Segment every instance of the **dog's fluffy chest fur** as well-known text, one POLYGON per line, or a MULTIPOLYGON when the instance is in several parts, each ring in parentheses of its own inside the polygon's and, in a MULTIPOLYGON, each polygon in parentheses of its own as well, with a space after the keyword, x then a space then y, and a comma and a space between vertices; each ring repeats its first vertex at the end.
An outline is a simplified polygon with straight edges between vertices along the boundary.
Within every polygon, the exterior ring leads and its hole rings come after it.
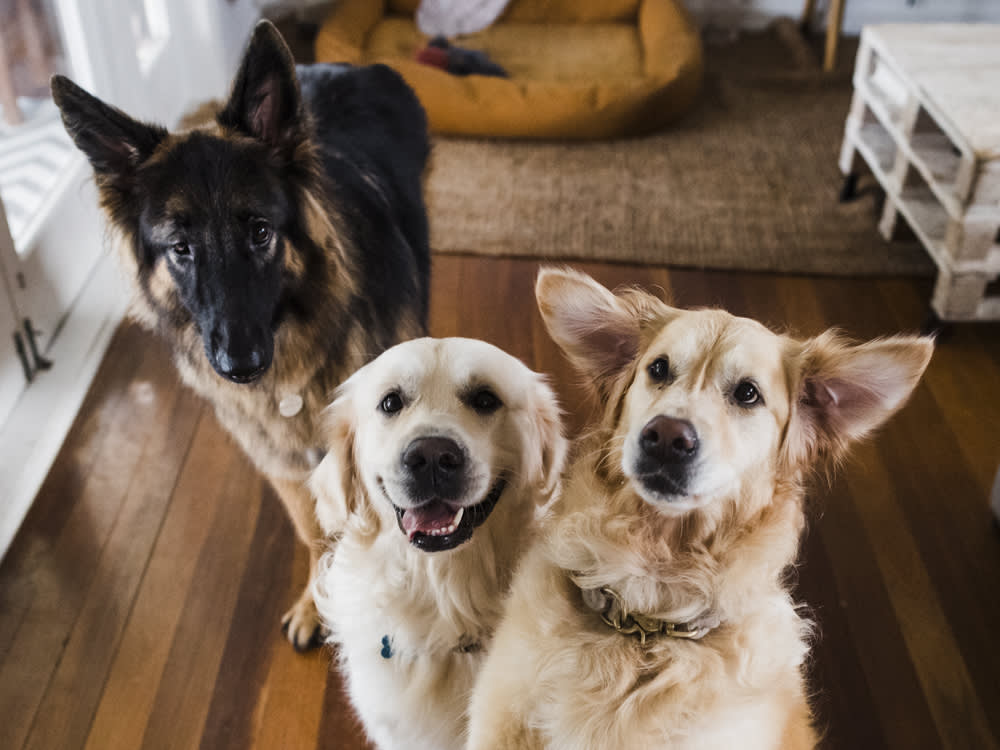
POLYGON ((370 539, 350 528, 320 568, 317 602, 337 644, 353 705, 379 748, 443 750, 464 748, 467 702, 500 614, 502 602, 516 561, 512 555, 518 544, 501 544, 495 529, 488 523, 469 543, 448 553, 425 553, 407 544, 396 528, 386 528, 370 539))
MULTIPOLYGON (((533 685, 521 708, 526 725, 538 731, 537 747, 556 746, 563 750, 604 747, 706 747, 773 746, 783 730, 787 703, 801 697, 801 670, 807 651, 808 624, 800 618, 780 575, 794 554, 794 541, 781 545, 770 537, 744 533, 706 522, 713 530, 688 548, 678 544, 678 534, 693 534, 691 527, 678 528, 638 500, 634 506, 624 500, 596 502, 592 499, 617 488, 600 486, 589 472, 578 472, 567 484, 559 507, 542 532, 543 540, 527 556, 515 582, 505 626, 495 647, 501 654, 517 654, 517 663, 498 666, 522 677, 522 685, 533 685), (581 589, 595 589, 609 585, 629 603, 632 611, 673 622, 691 622, 707 616, 719 623, 697 642, 654 635, 645 642, 612 630, 586 602, 581 589)), ((801 505, 795 497, 765 506, 763 523, 801 527, 801 505)))
MULTIPOLYGON (((778 588, 759 598, 737 623, 720 625, 698 642, 653 635, 644 646, 636 637, 615 632, 587 607, 570 571, 558 564, 544 547, 526 558, 523 579, 535 581, 530 592, 515 587, 511 607, 520 625, 516 637, 523 661, 507 667, 514 672, 540 670, 533 684, 545 686, 524 699, 528 725, 536 728, 541 738, 537 747, 550 747, 552 738, 558 738, 560 750, 606 747, 689 747, 738 747, 751 738, 747 746, 772 745, 782 731, 781 709, 773 700, 776 691, 794 696, 800 689, 800 669, 806 654, 804 626, 788 596, 778 588)), ((505 647, 503 653, 517 653, 505 647)))
POLYGON ((293 480, 303 480, 322 457, 322 441, 318 430, 317 419, 333 386, 334 372, 324 372, 325 377, 310 376, 304 384, 280 381, 273 375, 268 375, 261 384, 250 386, 229 383, 215 375, 203 360, 191 355, 189 350, 179 349, 175 355, 175 361, 183 381, 213 405, 218 419, 262 472, 269 476, 293 480), (303 404, 297 413, 284 417, 279 410, 281 399, 289 396, 299 396, 303 404))

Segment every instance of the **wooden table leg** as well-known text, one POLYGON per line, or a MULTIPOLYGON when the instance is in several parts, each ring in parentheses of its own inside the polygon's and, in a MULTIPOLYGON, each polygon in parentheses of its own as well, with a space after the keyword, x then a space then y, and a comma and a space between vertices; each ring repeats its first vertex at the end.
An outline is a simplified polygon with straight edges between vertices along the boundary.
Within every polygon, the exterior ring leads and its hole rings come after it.
POLYGON ((831 0, 827 21, 825 54, 823 68, 824 72, 831 72, 835 69, 838 42, 843 19, 845 0, 831 0))
POLYGON ((799 21, 799 27, 804 31, 808 28, 814 12, 816 3, 816 0, 805 0, 804 6, 799 21))

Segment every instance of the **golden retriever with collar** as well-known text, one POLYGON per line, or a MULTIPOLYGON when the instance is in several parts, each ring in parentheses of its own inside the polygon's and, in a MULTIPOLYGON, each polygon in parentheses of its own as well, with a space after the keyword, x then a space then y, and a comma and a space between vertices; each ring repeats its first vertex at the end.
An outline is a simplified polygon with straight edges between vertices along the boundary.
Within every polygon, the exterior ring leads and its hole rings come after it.
POLYGON ((370 738, 382 750, 457 750, 465 745, 468 697, 502 611, 502 602, 523 549, 532 538, 535 510, 548 501, 558 485, 566 449, 554 394, 544 380, 518 360, 484 341, 422 338, 394 346, 358 371, 341 386, 328 414, 328 453, 310 479, 322 527, 341 536, 321 563, 314 590, 318 610, 337 647, 350 698, 370 738))
POLYGON ((852 346, 829 332, 804 342, 776 334, 756 322, 717 310, 680 310, 638 290, 615 295, 583 274, 546 268, 537 279, 536 296, 549 333, 597 393, 603 414, 595 431, 579 445, 551 520, 514 579, 509 604, 471 701, 470 750, 563 750, 809 748, 816 744, 803 672, 810 630, 789 593, 784 574, 795 559, 804 522, 802 486, 814 468, 843 456, 848 444, 874 430, 907 400, 932 355, 930 339, 900 336, 852 346))

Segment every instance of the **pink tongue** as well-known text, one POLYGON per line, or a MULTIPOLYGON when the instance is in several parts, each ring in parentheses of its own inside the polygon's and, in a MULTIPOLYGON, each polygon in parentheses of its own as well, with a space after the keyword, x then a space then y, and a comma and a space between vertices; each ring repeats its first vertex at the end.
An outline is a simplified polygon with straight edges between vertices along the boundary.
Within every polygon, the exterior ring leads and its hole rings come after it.
POLYGON ((417 532, 425 533, 449 526, 453 521, 457 513, 442 502, 434 501, 419 508, 407 509, 403 514, 401 521, 404 529, 411 540, 417 532))

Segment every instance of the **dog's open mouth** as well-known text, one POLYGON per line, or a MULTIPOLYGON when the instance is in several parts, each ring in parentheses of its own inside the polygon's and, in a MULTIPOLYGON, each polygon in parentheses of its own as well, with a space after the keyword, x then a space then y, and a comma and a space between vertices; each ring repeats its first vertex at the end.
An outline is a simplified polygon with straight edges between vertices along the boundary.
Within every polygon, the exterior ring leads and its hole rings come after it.
POLYGON ((475 528, 479 526, 488 518, 506 487, 507 482, 503 477, 499 477, 483 500, 475 505, 467 507, 457 506, 441 500, 433 500, 416 508, 403 508, 393 505, 400 530, 406 535, 410 543, 423 551, 432 552, 448 550, 457 547, 470 539, 475 528))

